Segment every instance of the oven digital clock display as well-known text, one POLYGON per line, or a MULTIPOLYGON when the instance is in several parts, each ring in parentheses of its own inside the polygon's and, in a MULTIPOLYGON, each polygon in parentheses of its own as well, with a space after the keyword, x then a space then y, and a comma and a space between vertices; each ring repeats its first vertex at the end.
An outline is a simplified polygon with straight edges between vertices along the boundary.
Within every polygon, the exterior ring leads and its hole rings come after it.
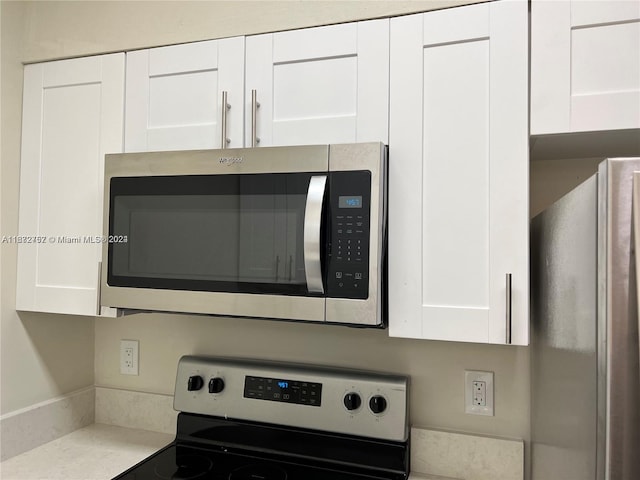
POLYGON ((262 377, 245 376, 244 397, 246 398, 297 404, 313 406, 321 406, 322 383, 262 377))

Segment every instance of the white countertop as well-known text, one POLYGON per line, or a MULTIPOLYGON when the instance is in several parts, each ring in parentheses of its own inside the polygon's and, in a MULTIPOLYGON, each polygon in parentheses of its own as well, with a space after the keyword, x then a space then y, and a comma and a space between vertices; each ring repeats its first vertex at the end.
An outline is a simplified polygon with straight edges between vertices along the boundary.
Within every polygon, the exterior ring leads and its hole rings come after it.
MULTIPOLYGON (((169 443, 174 439, 173 435, 101 424, 93 424, 53 441, 0 463, 0 479, 8 480, 108 480, 132 466, 169 443)), ((408 480, 444 480, 444 477, 412 475, 408 480)))
POLYGON ((408 478, 408 480, 458 480, 460 479, 455 479, 451 477, 447 477, 439 476, 424 474, 410 474, 408 478))
POLYGON ((0 463, 0 479, 5 480, 108 480, 132 466, 169 443, 174 439, 173 435, 100 424, 93 424, 0 463))

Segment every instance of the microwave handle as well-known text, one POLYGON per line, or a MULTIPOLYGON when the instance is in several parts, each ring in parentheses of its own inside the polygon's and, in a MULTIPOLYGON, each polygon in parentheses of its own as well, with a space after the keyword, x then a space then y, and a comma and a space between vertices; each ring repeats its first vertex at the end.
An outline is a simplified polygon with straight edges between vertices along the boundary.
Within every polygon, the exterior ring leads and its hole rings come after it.
POLYGON ((321 262, 321 233, 322 211, 326 187, 327 175, 322 176, 312 176, 309 184, 305 211, 304 230, 304 260, 307 288, 310 293, 324 293, 324 287, 322 279, 321 262))

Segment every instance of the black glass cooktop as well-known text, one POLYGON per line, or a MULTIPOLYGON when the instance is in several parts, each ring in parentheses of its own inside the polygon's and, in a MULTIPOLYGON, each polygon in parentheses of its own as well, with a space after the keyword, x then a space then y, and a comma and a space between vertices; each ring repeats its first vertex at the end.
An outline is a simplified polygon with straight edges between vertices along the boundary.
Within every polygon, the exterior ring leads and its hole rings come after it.
POLYGON ((345 466, 339 470, 329 467, 299 463, 294 459, 280 460, 221 449, 215 450, 173 444, 166 447, 113 480, 243 480, 394 480, 398 477, 391 473, 387 476, 378 472, 374 474, 360 471, 356 467, 345 466))

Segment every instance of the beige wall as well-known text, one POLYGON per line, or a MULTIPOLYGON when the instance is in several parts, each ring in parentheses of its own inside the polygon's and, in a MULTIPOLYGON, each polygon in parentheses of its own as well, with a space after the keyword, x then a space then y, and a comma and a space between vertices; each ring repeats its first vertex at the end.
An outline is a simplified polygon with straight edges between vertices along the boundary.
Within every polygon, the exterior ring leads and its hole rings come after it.
MULTIPOLYGON (((189 353, 274 358, 400 372, 412 376, 411 416, 416 425, 527 438, 529 431, 529 365, 527 348, 391 339, 387 332, 291 323, 168 315, 140 315, 117 319, 95 320, 95 381, 96 385, 169 394, 173 389, 177 359, 189 353), (463 373, 465 368, 495 371, 496 417, 469 416, 463 413, 463 373), (118 373, 119 339, 140 339, 140 377, 125 376, 118 373)), ((11 234, 17 231, 17 216, 21 74, 19 61, 34 61, 275 30, 410 12, 461 2, 397 1, 343 1, 263 2, 26 2, 18 5, 2 2, 3 25, 10 24, 12 44, 6 44, 3 27, 2 90, 2 234, 11 234), (5 106, 5 80, 8 102, 5 106)), ((16 315, 14 310, 16 258, 13 246, 2 249, 2 412, 10 411, 93 382, 93 365, 93 319, 46 315, 16 315)))
POLYGON ((24 60, 29 62, 96 53, 126 50, 199 40, 284 30, 309 26, 336 23, 359 19, 382 17, 477 2, 477 0, 320 0, 250 1, 246 0, 224 1, 58 1, 28 2, 25 29, 25 41, 24 60))
POLYGON ((524 438, 528 436, 528 393, 529 377, 528 348, 399 339, 389 338, 386 331, 356 329, 345 327, 268 321, 153 314, 142 314, 126 318, 96 320, 96 385, 151 392, 173 393, 177 360, 183 354, 200 354, 265 358, 397 372, 411 375, 411 420, 414 425, 452 429, 524 438), (495 371, 496 416, 492 417, 465 415, 463 401, 465 368, 495 371), (140 376, 120 376, 118 366, 119 339, 140 339, 140 376))
MULTIPOLYGON (((17 246, 13 244, 1 244, 0 341, 1 370, 0 375, 0 412, 3 414, 94 384, 94 319, 77 317, 34 314, 18 314, 15 310, 15 301, 17 246)), ((1 140, 1 234, 10 236, 18 233, 18 212, 22 87, 23 27, 27 19, 27 10, 24 4, 4 1, 0 4, 1 26, 1 140)))
POLYGON ((531 160, 530 165, 530 181, 531 185, 530 198, 530 214, 532 218, 568 192, 597 172, 599 163, 603 161, 604 157, 593 158, 538 160, 531 160))

